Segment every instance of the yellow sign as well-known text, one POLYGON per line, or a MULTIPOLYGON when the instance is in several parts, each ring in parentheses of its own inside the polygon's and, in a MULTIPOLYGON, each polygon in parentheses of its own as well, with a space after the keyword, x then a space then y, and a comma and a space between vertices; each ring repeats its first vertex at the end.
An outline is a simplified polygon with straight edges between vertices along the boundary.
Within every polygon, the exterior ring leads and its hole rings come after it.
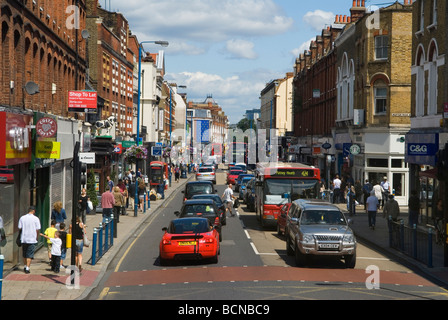
POLYGON ((35 156, 36 158, 47 159, 60 159, 61 147, 61 143, 59 142, 47 141, 37 141, 36 144, 35 156))

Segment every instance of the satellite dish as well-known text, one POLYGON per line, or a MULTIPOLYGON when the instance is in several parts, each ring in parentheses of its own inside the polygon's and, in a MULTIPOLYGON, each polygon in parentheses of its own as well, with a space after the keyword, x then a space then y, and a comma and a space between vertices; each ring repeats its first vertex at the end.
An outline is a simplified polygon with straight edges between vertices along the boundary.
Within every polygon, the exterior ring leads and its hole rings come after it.
POLYGON ((25 91, 30 95, 34 95, 40 92, 38 84, 35 83, 31 81, 30 81, 26 83, 24 89, 25 87, 25 91))
POLYGON ((88 30, 82 30, 81 34, 83 39, 88 39, 90 36, 90 34, 88 30))

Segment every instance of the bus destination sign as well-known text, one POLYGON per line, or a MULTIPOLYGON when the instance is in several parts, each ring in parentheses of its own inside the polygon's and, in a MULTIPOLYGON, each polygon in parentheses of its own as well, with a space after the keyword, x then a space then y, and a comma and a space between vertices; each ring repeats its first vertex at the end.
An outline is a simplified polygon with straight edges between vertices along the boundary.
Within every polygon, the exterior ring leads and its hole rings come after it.
POLYGON ((270 176, 275 177, 296 178, 313 178, 314 176, 314 172, 313 170, 305 169, 299 169, 279 168, 274 168, 270 170, 270 176))

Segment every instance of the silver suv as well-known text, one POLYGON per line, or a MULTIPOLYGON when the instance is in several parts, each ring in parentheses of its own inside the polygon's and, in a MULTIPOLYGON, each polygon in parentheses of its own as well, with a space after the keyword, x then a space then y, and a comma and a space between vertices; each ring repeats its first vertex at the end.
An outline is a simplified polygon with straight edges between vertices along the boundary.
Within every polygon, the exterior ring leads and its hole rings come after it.
POLYGON ((307 200, 301 199, 293 202, 289 211, 287 218, 285 233, 287 254, 291 256, 294 255, 297 266, 304 266, 308 261, 309 256, 337 256, 344 259, 347 268, 354 268, 356 264, 356 250, 357 244, 355 236, 348 223, 344 215, 338 207, 326 202, 319 200, 307 200))
POLYGON ((196 175, 196 180, 199 181, 212 181, 214 185, 215 183, 216 185, 216 173, 214 167, 210 166, 202 166, 201 168, 200 166, 196 175))

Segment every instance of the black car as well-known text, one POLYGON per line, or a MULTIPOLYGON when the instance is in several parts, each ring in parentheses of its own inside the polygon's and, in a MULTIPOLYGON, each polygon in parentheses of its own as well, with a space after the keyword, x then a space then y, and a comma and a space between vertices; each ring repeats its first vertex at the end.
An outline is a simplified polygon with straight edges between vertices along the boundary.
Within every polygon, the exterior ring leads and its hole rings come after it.
POLYGON ((187 200, 191 199, 193 195, 202 194, 214 194, 217 192, 214 188, 213 183, 210 181, 196 181, 192 182, 188 182, 185 187, 184 191, 181 192, 184 193, 184 201, 187 200))
POLYGON ((192 200, 199 199, 211 199, 213 200, 220 211, 221 217, 221 221, 222 225, 226 225, 226 210, 225 205, 220 196, 216 194, 197 194, 199 195, 195 195, 191 198, 192 200))
POLYGON ((220 211, 212 199, 196 199, 194 200, 189 200, 185 201, 180 212, 176 210, 175 214, 179 218, 183 218, 200 217, 209 219, 210 223, 216 228, 220 235, 220 241, 222 241, 222 229, 221 216, 220 211))

